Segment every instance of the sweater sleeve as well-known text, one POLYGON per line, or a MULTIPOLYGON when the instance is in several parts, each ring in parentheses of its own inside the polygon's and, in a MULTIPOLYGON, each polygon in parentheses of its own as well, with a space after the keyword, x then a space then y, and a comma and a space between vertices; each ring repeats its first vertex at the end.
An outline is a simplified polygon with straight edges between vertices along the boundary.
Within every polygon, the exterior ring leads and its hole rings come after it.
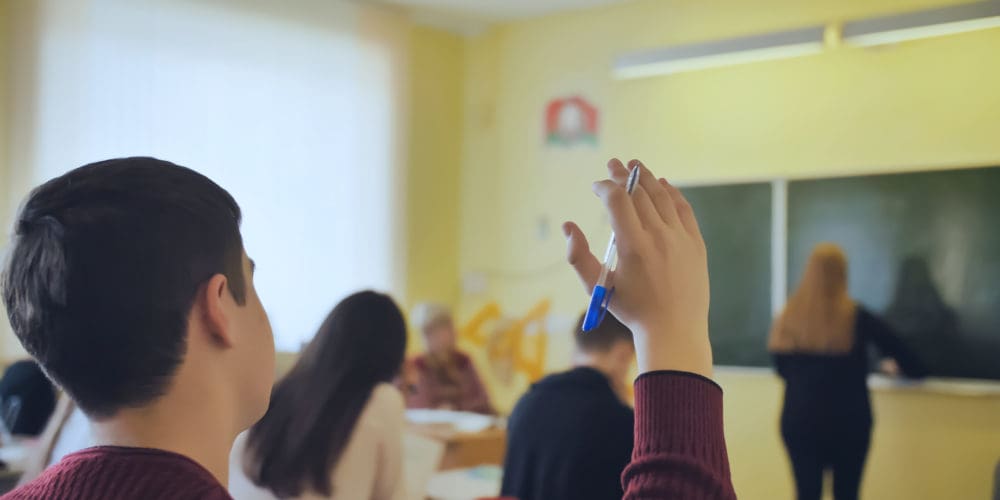
POLYGON ((631 462, 626 468, 622 476, 625 498, 630 500, 643 499, 682 498, 686 500, 736 499, 731 479, 724 434, 721 388, 709 379, 691 373, 670 371, 660 371, 642 374, 635 382, 635 444, 631 462))
POLYGON ((919 379, 928 376, 928 369, 921 361, 895 333, 887 323, 877 316, 862 308, 858 313, 863 317, 859 327, 863 330, 862 334, 872 341, 882 356, 890 357, 896 360, 903 375, 908 378, 919 379))

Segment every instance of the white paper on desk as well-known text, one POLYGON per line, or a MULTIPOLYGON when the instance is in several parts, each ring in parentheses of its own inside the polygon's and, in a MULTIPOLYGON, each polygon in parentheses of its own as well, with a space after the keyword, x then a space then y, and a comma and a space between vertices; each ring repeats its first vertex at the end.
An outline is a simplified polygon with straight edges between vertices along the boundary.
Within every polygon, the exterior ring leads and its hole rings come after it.
POLYGON ((416 424, 448 424, 454 427, 456 431, 473 433, 482 431, 494 426, 498 422, 495 417, 468 412, 464 412, 445 410, 419 409, 406 410, 406 419, 410 422, 416 424))
POLYGON ((414 500, 421 500, 425 498, 429 483, 437 471, 443 457, 445 449, 444 443, 406 430, 403 436, 403 471, 407 494, 407 498, 414 500))
POLYGON ((434 500, 471 500, 484 497, 495 497, 501 489, 502 469, 497 466, 488 465, 442 472, 435 474, 428 486, 427 495, 434 500))

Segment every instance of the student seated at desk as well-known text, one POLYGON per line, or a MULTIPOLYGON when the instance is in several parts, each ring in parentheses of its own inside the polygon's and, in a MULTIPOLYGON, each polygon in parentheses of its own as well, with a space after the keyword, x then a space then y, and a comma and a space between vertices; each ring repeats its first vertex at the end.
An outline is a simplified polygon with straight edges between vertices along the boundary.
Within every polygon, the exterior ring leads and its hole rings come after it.
POLYGON ((230 491, 238 500, 269 500, 277 498, 319 499, 328 498, 359 500, 377 499, 392 500, 405 498, 406 491, 402 473, 402 438, 404 423, 404 407, 402 395, 390 382, 397 376, 404 359, 406 332, 403 316, 391 297, 373 292, 361 292, 346 298, 333 309, 288 375, 276 385, 269 408, 263 419, 238 438, 231 454, 230 491))
POLYGON ((508 421, 508 440, 501 494, 523 500, 572 499, 576 500, 621 498, 623 494, 620 477, 632 454, 634 417, 632 409, 624 403, 629 371, 634 363, 635 353, 631 331, 609 314, 597 328, 589 332, 583 332, 583 315, 578 323, 575 336, 576 344, 575 367, 568 371, 548 376, 532 386, 516 405, 508 421))
POLYGON ((455 328, 450 310, 446 307, 438 304, 425 303, 417 306, 413 312, 412 319, 424 335, 428 353, 416 357, 408 362, 404 376, 404 391, 407 396, 407 408, 419 408, 442 409, 488 414, 495 413, 486 390, 470 357, 457 348, 455 328))

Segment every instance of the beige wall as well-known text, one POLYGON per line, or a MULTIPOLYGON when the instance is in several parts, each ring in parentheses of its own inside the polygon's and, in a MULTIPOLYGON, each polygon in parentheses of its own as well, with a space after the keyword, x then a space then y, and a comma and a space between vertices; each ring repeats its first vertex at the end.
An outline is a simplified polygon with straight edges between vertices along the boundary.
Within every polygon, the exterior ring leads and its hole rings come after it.
POLYGON ((407 290, 406 299, 409 305, 428 300, 454 304, 458 297, 458 231, 460 159, 462 142, 463 42, 460 37, 429 28, 415 27, 411 33, 409 134, 407 181, 407 290))
MULTIPOLYGON (((9 6, 7 2, 0 2, 0 224, 8 219, 7 194, 9 184, 8 175, 9 168, 7 142, 9 133, 8 116, 8 106, 9 94, 8 90, 9 68, 9 41, 10 23, 9 6)), ((7 237, 6 227, 0 234, 0 247, 2 247, 7 237)))
MULTIPOLYGON (((11 175, 11 160, 8 146, 11 138, 11 126, 9 114, 11 96, 10 89, 10 80, 12 76, 11 40, 12 36, 13 23, 10 4, 5 1, 0 1, 0 256, 3 255, 9 237, 10 221, 13 210, 13 206, 16 202, 12 200, 11 175)), ((7 359, 6 353, 11 350, 10 345, 13 338, 2 302, 0 300, 0 363, 7 359)))

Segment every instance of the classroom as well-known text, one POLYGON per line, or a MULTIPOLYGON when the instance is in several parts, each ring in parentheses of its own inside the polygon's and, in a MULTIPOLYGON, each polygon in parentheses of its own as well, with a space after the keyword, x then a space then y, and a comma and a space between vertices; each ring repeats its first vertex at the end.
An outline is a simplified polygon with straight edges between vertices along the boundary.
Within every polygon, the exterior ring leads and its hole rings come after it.
MULTIPOLYGON (((804 498, 787 447, 786 379, 776 365, 783 356, 829 356, 784 351, 775 340, 804 286, 823 242, 835 243, 853 311, 892 331, 921 364, 920 376, 907 376, 907 355, 878 356, 856 346, 874 417, 858 499, 1000 499, 1000 206, 1000 2, 993 0, 310 0, 0 0, 0 255, 14 257, 26 201, 35 187, 80 166, 110 158, 153 157, 186 166, 218 183, 240 204, 242 240, 277 356, 255 368, 278 381, 265 422, 282 397, 281 378, 302 376, 344 299, 365 289, 385 293, 405 318, 405 366, 379 381, 408 406, 402 448, 406 498, 518 498, 500 490, 521 421, 514 409, 549 378, 581 365, 579 320, 591 297, 566 257, 577 236, 562 225, 573 220, 599 260, 618 218, 594 194, 592 183, 608 177, 608 159, 639 160, 689 201, 706 248, 711 380, 722 389, 724 444, 734 496, 750 500, 804 498), (455 383, 484 397, 477 406, 427 403, 418 374, 436 370, 432 329, 446 322, 461 358, 455 383)), ((0 495, 19 483, 36 438, 12 436, 7 422, 0 437, 0 495)), ((0 367, 31 358, 7 319, 0 321, 0 367)), ((631 406, 646 390, 630 381, 647 369, 631 363, 621 399, 631 406)), ((58 428, 87 421, 64 394, 55 411, 66 411, 58 428)), ((0 380, 0 422, 11 415, 0 380)), ((321 498, 363 498, 336 487, 321 498)), ((235 499, 267 497, 240 495, 229 472, 230 492, 235 499)), ((828 480, 822 498, 836 498, 828 480)))

